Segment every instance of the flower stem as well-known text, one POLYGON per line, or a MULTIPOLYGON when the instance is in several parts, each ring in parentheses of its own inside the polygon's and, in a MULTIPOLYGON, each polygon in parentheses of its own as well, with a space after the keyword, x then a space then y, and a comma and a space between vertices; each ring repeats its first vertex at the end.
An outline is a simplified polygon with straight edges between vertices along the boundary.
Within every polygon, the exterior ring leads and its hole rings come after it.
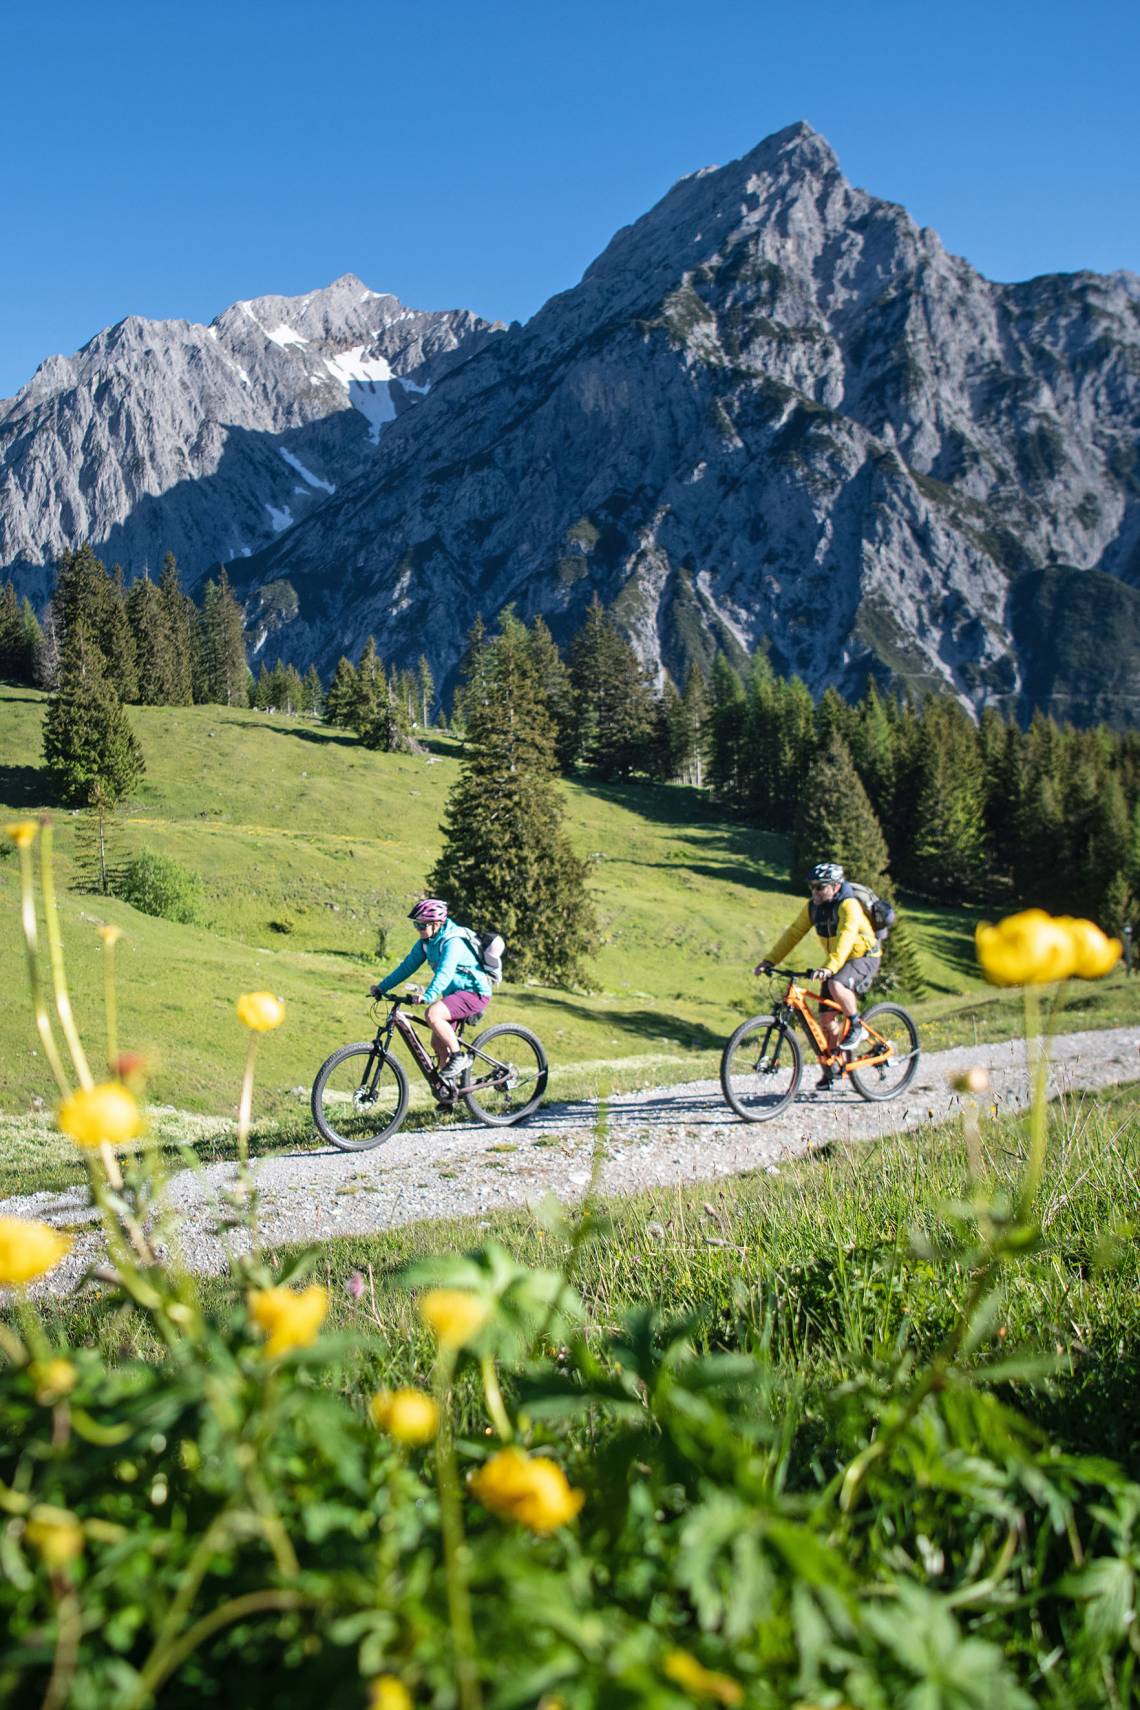
POLYGON ((104 995, 108 1070, 116 1074, 119 1055, 117 1024, 117 999, 115 977, 115 953, 113 940, 107 939, 103 945, 104 967, 104 995))
POLYGON ((38 938, 34 895, 33 860, 30 845, 21 844, 20 851, 22 925, 26 949, 29 985, 36 1027, 46 1057, 62 1097, 68 1097, 71 1090, 55 1040, 47 1007, 39 979, 38 954, 38 938))
POLYGON ((87 1090, 94 1084, 74 1020, 66 980, 52 865, 52 827, 50 821, 44 821, 41 833, 41 882, 43 897, 45 929, 52 973, 56 1009, 80 1085, 87 1090))
POLYGON ((480 1363, 483 1386, 489 1415, 501 1441, 510 1442, 513 1438, 513 1427, 505 1406, 498 1381, 493 1357, 489 1354, 482 1354, 480 1363))
POLYGON ((1045 1158, 1047 1127, 1047 1104, 1046 1099, 1049 1057, 1048 1042, 1040 1033, 1040 1006, 1036 988, 1028 983, 1024 989, 1026 1043, 1030 1084, 1029 1143, 1026 1165, 1018 1196, 1018 1215, 1023 1221, 1028 1217, 1042 1178, 1045 1158))
POLYGON ((441 1350, 436 1373, 441 1425, 437 1440, 435 1461, 441 1516, 450 1625, 455 1656, 455 1671, 461 1710, 480 1710, 481 1696, 478 1665, 467 1578, 468 1551, 464 1535, 450 1403, 455 1350, 441 1350))
POLYGON ((249 1041, 239 1101, 237 1145, 239 1160, 243 1177, 248 1169, 248 1136, 251 1116, 254 1066, 257 1044, 257 1035, 251 1033, 249 1041))

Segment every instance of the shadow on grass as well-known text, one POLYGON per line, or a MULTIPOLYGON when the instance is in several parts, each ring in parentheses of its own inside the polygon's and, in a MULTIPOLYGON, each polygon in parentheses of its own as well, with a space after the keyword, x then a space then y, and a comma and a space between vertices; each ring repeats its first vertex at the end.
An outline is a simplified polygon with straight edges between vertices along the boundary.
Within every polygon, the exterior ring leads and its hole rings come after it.
POLYGON ((55 805, 50 776, 46 768, 16 765, 0 765, 0 801, 15 809, 45 808, 55 805))
MULTIPOLYGON (((723 1030, 710 1028, 703 1023, 691 1021, 666 1011, 642 1009, 621 1010, 595 1010, 566 996, 548 997, 529 990, 519 1001, 519 1007, 527 1010, 533 1016, 534 1011, 556 1013, 560 1019, 568 1015, 629 1036, 637 1040, 666 1041, 694 1049, 720 1049, 724 1042, 723 1030)), ((540 1019, 535 1018, 535 1030, 541 1035, 540 1019)), ((523 1024, 529 1025, 530 1016, 523 1024)))

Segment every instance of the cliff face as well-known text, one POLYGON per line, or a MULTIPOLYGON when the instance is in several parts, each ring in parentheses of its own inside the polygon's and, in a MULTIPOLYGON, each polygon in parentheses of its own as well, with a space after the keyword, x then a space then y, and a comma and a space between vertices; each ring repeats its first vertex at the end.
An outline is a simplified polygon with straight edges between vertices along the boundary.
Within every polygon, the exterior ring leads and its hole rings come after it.
POLYGON ((14 575, 24 591, 41 598, 49 588, 58 551, 89 539, 107 560, 121 562, 130 580, 173 550, 191 579, 211 566, 252 554, 369 466, 381 429, 490 333, 486 324, 464 312, 421 315, 347 277, 304 298, 265 297, 233 305, 207 327, 180 321, 153 322, 133 317, 98 335, 73 358, 50 357, 15 398, 0 403, 0 575, 14 575))
MULTIPOLYGON (((212 543, 185 554, 195 568, 226 554, 239 587, 289 579, 299 594, 299 615, 274 637, 288 657, 329 667, 373 632, 384 657, 413 660, 426 651, 439 682, 454 668, 476 610, 490 620, 508 601, 567 635, 597 590, 650 664, 682 678, 689 662, 764 645, 778 668, 853 692, 872 673, 901 687, 950 689, 974 706, 1047 704, 1066 717, 1136 719, 1140 690, 1140 279, 1082 274, 1004 285, 986 281, 899 208, 848 185, 824 139, 800 124, 769 138, 741 160, 685 178, 639 221, 619 232, 576 287, 552 299, 527 325, 496 334, 470 317, 414 317, 423 343, 396 347, 404 313, 387 298, 335 310, 269 299, 231 309, 212 328, 171 331, 148 366, 135 352, 129 390, 152 372, 164 398, 193 393, 196 434, 124 426, 112 379, 84 382, 85 426, 67 424, 55 364, 40 371, 20 409, 56 410, 67 474, 25 507, 83 535, 83 434, 113 445, 103 460, 120 532, 143 529, 151 563, 169 546, 186 553, 168 519, 191 515, 212 543), (430 389, 425 395, 385 381, 393 419, 382 425, 346 407, 339 341, 430 389), (124 468, 162 456, 161 496, 118 494, 124 468), (237 412, 257 396, 279 413, 258 427, 237 412), (225 516, 215 517, 211 494, 225 490, 225 516), (276 383, 283 364, 305 384, 276 383), (226 388, 218 405, 203 381, 226 388)), ((0 417, 1 444, 16 432, 11 404, 0 417)), ((128 562, 104 526, 103 550, 128 562)), ((361 298, 357 280, 329 288, 361 298)))

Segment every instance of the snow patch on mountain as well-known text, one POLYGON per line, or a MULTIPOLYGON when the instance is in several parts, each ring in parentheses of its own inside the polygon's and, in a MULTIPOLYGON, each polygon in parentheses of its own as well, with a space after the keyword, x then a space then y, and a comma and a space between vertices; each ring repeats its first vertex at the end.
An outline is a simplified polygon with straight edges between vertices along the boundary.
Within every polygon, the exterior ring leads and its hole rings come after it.
MULTIPOLYGON (((284 460, 310 487, 323 490, 330 495, 336 493, 336 485, 314 474, 290 451, 284 447, 278 447, 279 453, 284 460)), ((296 492, 304 489, 295 489, 296 492)))

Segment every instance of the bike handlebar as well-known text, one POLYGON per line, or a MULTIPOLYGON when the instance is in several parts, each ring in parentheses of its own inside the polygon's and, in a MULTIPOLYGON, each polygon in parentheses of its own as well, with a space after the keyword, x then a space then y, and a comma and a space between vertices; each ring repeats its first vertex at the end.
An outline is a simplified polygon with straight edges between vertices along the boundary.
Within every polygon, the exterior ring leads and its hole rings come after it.
POLYGON ((815 968, 799 970, 772 966, 767 970, 767 974, 759 977, 771 977, 776 976, 787 977, 793 980, 800 979, 812 979, 815 975, 815 968))

